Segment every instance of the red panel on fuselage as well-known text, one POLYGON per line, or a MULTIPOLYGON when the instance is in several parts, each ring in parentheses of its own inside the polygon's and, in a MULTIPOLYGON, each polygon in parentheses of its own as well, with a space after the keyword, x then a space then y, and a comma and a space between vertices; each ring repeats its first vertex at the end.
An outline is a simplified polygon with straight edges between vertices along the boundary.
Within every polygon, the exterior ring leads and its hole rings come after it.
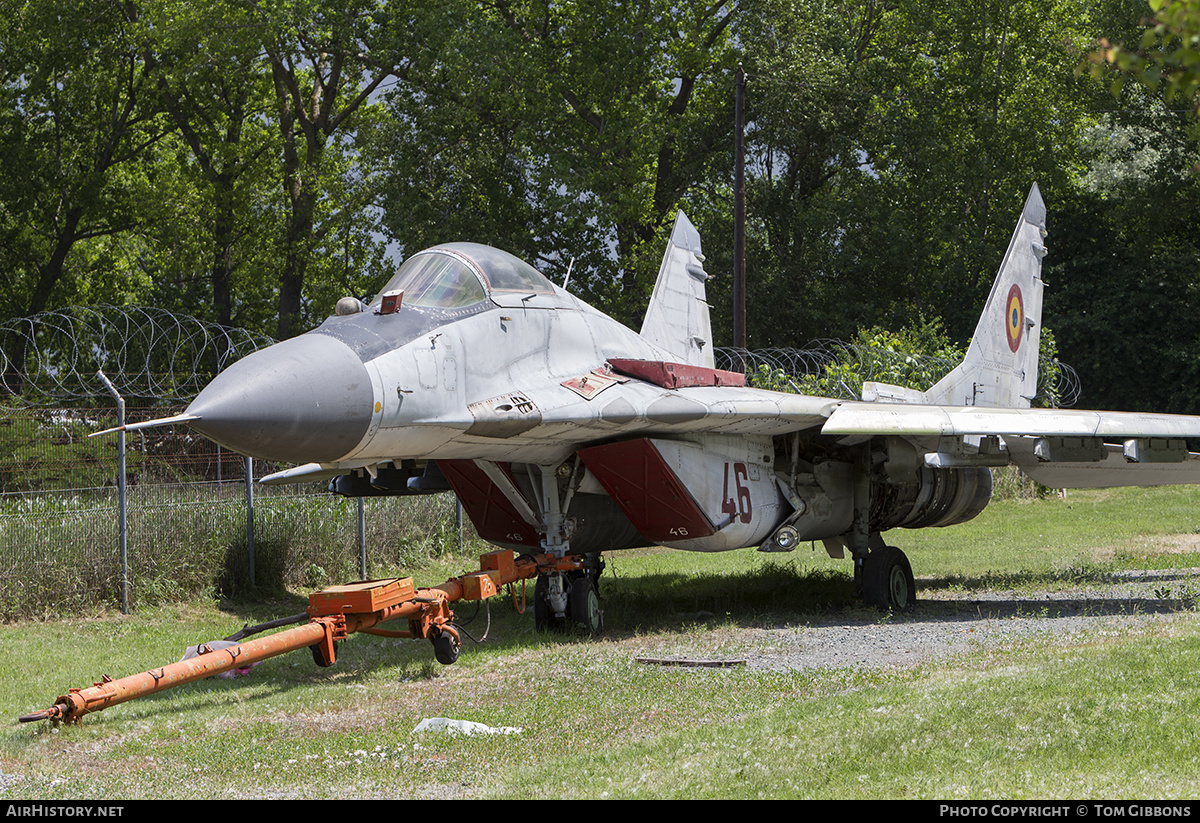
MULTIPOLYGON (((535 527, 526 522, 496 484, 472 460, 438 460, 438 466, 458 497, 480 536, 487 541, 503 545, 518 545, 540 548, 540 539, 535 527)), ((501 464, 503 471, 509 472, 508 466, 501 464)))
POLYGON ((741 373, 671 362, 611 358, 607 361, 616 372, 649 382, 664 388, 674 389, 703 386, 731 386, 740 387, 745 385, 745 375, 741 373))
POLYGON ((709 536, 715 533, 713 525, 683 484, 649 439, 645 438, 582 449, 579 454, 584 463, 619 506, 642 536, 657 543, 667 543, 709 536))

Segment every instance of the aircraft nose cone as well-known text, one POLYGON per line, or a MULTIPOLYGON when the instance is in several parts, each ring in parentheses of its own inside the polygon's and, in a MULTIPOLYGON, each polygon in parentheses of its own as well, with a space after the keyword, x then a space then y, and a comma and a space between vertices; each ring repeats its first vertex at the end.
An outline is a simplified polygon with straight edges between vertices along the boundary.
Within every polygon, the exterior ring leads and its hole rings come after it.
POLYGON ((230 449, 252 457, 283 462, 333 462, 356 447, 366 433, 371 421, 374 399, 370 377, 359 357, 346 344, 324 335, 305 334, 277 344, 243 358, 218 375, 194 400, 186 412, 201 416, 189 426, 230 449))

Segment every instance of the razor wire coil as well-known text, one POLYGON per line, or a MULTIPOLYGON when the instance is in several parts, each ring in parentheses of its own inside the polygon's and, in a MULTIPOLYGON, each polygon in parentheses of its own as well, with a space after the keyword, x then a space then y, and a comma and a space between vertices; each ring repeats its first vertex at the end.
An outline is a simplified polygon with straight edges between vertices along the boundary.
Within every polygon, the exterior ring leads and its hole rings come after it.
MULTIPOLYGON (((750 384, 783 391, 801 391, 794 381, 817 381, 822 396, 855 400, 861 398, 862 382, 909 383, 912 388, 927 389, 957 366, 959 361, 954 359, 906 353, 834 339, 817 339, 802 348, 771 348, 752 350, 730 347, 714 348, 716 368, 747 374, 750 384), (903 378, 923 377, 923 384, 913 385, 903 378)), ((1078 401, 1080 390, 1078 374, 1067 364, 1056 360, 1051 364, 1044 364, 1039 379, 1037 400, 1054 407, 1071 407, 1078 401)))
MULTIPOLYGON (((84 401, 108 394, 95 374, 102 369, 125 398, 167 403, 190 401, 217 373, 236 360, 275 342, 270 336, 152 307, 102 305, 69 307, 0 323, 0 404, 15 406, 84 401)), ((849 399, 859 398, 862 381, 897 382, 896 374, 932 376, 931 384, 958 364, 950 359, 903 353, 831 339, 817 339, 802 348, 771 348, 750 350, 726 347, 713 350, 719 368, 747 373, 752 384, 769 383, 763 387, 795 392, 794 379, 819 380, 823 395, 849 399)), ((1052 406, 1069 407, 1077 401, 1080 389, 1077 373, 1068 365, 1055 361, 1056 368, 1044 370, 1038 393, 1052 406)))
POLYGON ((102 369, 125 398, 166 402, 191 400, 213 376, 234 361, 275 341, 267 336, 152 307, 99 305, 89 307, 77 306, 9 320, 0 325, 0 372, 4 377, 0 402, 11 406, 36 405, 86 400, 108 394, 95 374, 102 369))

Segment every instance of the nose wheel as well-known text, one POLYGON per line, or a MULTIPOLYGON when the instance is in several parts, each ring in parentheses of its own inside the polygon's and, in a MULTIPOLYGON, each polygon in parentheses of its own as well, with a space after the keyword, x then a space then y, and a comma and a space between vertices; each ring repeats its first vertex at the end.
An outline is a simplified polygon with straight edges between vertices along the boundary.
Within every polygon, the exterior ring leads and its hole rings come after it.
POLYGON ((569 613, 571 621, 580 626, 586 631, 593 634, 597 633, 602 629, 603 621, 596 588, 587 576, 581 576, 572 583, 569 593, 568 600, 569 613))
POLYGON ((862 596, 866 604, 884 610, 907 612, 915 608, 916 596, 915 581, 910 564, 904 552, 894 546, 884 546, 869 553, 862 561, 862 596))
POLYGON ((551 596, 553 585, 549 575, 539 575, 534 592, 534 609, 535 627, 540 631, 563 630, 573 625, 593 634, 598 633, 603 628, 603 616, 596 587, 587 574, 563 575, 563 584, 567 589, 565 609, 560 613, 553 606, 551 596))
POLYGON ((558 629, 562 620, 553 607, 550 601, 550 582, 549 575, 538 575, 535 586, 533 609, 534 613, 535 627, 538 631, 550 631, 558 629))

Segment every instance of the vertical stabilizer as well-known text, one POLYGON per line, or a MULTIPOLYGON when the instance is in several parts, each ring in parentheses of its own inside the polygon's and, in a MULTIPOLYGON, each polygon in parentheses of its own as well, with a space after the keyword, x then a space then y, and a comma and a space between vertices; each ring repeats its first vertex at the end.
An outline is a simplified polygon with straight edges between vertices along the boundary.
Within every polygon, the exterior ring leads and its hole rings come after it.
POLYGON ((683 213, 679 211, 640 333, 642 337, 673 355, 683 364, 715 368, 711 337, 711 328, 705 286, 708 276, 703 267, 699 233, 683 213))
POLYGON ((938 405, 1029 408, 1037 389, 1043 284, 1041 278, 1041 262, 1047 250, 1044 245, 1046 212, 1038 187, 1035 183, 1030 192, 963 362, 925 393, 925 402, 938 405))

